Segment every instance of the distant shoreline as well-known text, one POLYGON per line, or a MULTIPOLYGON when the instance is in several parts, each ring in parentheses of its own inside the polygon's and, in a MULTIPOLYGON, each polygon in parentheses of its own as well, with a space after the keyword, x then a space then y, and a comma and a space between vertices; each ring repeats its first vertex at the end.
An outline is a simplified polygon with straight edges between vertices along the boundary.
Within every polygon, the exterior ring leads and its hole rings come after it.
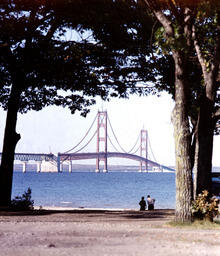
POLYGON ((69 207, 53 206, 42 206, 42 209, 41 206, 34 206, 34 210, 46 210, 63 211, 140 211, 136 209, 119 208, 94 208, 78 207, 69 207))
MULTIPOLYGON (((139 166, 137 165, 108 165, 108 171, 113 172, 138 172, 139 170, 139 166)), ((73 172, 95 172, 96 166, 91 164, 85 165, 87 164, 73 164, 72 167, 73 172)), ((27 168, 29 172, 35 172, 37 169, 37 164, 33 163, 29 162, 31 163, 27 163, 27 168)), ((19 172, 22 171, 22 163, 15 163, 14 166, 14 170, 15 172, 19 172)), ((220 166, 214 166, 213 165, 212 170, 213 173, 220 172, 220 166)), ((68 172, 68 165, 64 164, 64 171, 65 173, 68 172)), ((170 168, 175 169, 175 167, 173 166, 167 166, 170 168)), ((101 171, 103 167, 104 166, 100 166, 101 171)), ((149 172, 155 172, 157 171, 153 171, 149 170, 149 172)))
MULTIPOLYGON (((34 210, 38 210, 55 211, 75 211, 79 212, 80 211, 84 212, 89 211, 94 212, 92 211, 107 212, 126 212, 130 211, 135 212, 140 212, 140 210, 136 208, 137 209, 129 208, 96 208, 78 207, 68 207, 50 206, 42 206, 42 208, 39 206, 34 206, 34 210)), ((174 209, 167 208, 163 209, 156 209, 153 211, 163 211, 176 210, 174 209)), ((147 209, 146 211, 148 211, 147 209)))

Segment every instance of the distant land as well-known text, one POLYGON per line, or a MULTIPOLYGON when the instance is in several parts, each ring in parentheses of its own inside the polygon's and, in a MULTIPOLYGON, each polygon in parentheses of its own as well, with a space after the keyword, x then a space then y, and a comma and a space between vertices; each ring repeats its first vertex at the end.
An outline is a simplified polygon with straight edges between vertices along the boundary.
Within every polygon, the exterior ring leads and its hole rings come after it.
POLYGON ((212 170, 212 172, 220 172, 220 167, 213 167, 212 170))
MULTIPOLYGON (((94 172, 96 168, 95 163, 94 165, 82 164, 74 164, 72 165, 72 169, 73 171, 88 172, 94 172)), ((139 166, 123 165, 125 166, 109 165, 108 166, 108 171, 137 171, 139 170, 139 166)), ((27 164, 27 171, 36 171, 37 169, 37 165, 35 164, 27 164)), ((22 164, 14 164, 14 171, 22 171, 22 164)), ((64 164, 63 166, 63 170, 64 172, 68 172, 68 165, 64 164)), ((102 164, 101 166, 100 164, 100 170, 104 169, 103 168, 102 164)))
MULTIPOLYGON (((134 166, 128 165, 120 165, 122 166, 114 165, 108 165, 108 171, 112 171, 113 172, 117 171, 132 172, 137 171, 137 173, 139 169, 139 165, 134 166)), ((72 165, 72 169, 73 171, 86 172, 94 172, 96 168, 95 163, 94 165, 78 164, 74 164, 72 165)), ((37 170, 37 165, 35 164, 27 164, 27 171, 33 172, 37 170)), ((14 164, 14 171, 22 172, 22 164, 14 164)), ((220 172, 220 167, 213 167, 213 172, 220 172)), ((63 167, 64 172, 68 172, 68 165, 65 165, 64 163, 64 169, 63 167)), ((100 170, 102 170, 104 166, 100 166, 100 170)), ((174 169, 174 166, 169 166, 169 167, 174 169)))

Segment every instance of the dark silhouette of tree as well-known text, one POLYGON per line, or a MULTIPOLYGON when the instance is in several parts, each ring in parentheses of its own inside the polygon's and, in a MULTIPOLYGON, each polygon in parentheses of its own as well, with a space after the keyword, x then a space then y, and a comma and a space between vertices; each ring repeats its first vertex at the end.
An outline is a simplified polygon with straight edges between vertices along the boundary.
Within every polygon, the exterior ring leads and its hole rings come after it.
MULTIPOLYGON (((176 163, 176 221, 191 221, 191 201, 193 197, 192 174, 192 168, 195 167, 194 184, 195 195, 205 189, 211 191, 212 152, 213 144, 213 135, 218 116, 215 108, 217 91, 219 86, 218 77, 220 58, 220 26, 219 5, 218 1, 206 1, 200 0, 196 1, 180 0, 154 1, 148 0, 138 1, 143 7, 151 11, 155 17, 162 26, 158 34, 158 45, 162 48, 163 54, 167 54, 172 57, 175 67, 175 97, 175 106, 172 117, 174 128, 176 163), (189 68, 194 62, 199 64, 202 76, 192 76, 197 77, 199 86, 195 86, 191 79, 192 72, 189 68)), ((192 71, 197 71, 197 68, 192 71)))
POLYGON ((16 133, 17 112, 25 113, 29 110, 40 110, 46 106, 54 104, 58 106, 68 107, 73 114, 77 109, 84 116, 88 113, 90 105, 95 103, 93 98, 98 95, 106 101, 111 97, 126 97, 131 93, 147 93, 153 91, 152 83, 145 86, 144 90, 136 85, 140 81, 147 81, 156 82, 156 76, 146 58, 146 54, 149 50, 149 43, 152 24, 152 18, 146 13, 137 8, 135 1, 98 1, 40 0, 33 1, 25 0, 2 0, 0 6, 0 104, 7 112, 1 164, 0 169, 0 206, 6 206, 10 205, 13 173, 13 162, 16 145, 20 138, 20 134, 16 133))

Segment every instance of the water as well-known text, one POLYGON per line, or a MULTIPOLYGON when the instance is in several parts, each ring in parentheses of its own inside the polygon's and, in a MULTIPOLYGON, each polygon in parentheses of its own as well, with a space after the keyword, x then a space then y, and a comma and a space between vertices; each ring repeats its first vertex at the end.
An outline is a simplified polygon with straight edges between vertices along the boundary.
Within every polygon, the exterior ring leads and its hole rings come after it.
POLYGON ((29 172, 25 173, 19 172, 14 172, 13 181, 13 188, 12 195, 13 199, 17 195, 21 195, 29 186, 32 190, 32 197, 35 206, 49 206, 68 207, 103 208, 138 209, 139 207, 138 203, 143 195, 146 198, 149 193, 152 198, 156 198, 155 208, 165 209, 166 208, 175 208, 175 173, 149 173, 127 172, 119 172, 99 173, 89 172, 57 173, 43 173, 29 172))

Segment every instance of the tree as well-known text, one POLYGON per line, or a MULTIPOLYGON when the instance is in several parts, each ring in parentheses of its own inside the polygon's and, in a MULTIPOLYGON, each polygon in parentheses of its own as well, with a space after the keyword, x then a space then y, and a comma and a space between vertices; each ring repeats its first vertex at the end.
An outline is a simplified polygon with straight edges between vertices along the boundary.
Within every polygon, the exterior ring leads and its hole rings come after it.
POLYGON ((203 86, 204 88, 201 95, 200 106, 197 119, 196 134, 196 143, 195 172, 194 193, 195 197, 205 189, 211 192, 211 182, 212 160, 213 140, 213 136, 217 121, 219 120, 219 104, 217 96, 217 92, 219 87, 219 83, 218 79, 220 60, 220 6, 218 1, 200 1, 200 5, 196 7, 197 17, 192 27, 192 37, 196 54, 202 70, 203 76, 203 86))
MULTIPOLYGON (((20 138, 20 134, 16 133, 17 112, 24 113, 31 109, 39 110, 46 106, 53 104, 64 107, 68 106, 73 114, 78 109, 84 116, 88 111, 88 107, 94 103, 93 97, 98 95, 106 100, 114 96, 127 97, 129 93, 141 92, 142 90, 135 85, 145 72, 145 78, 140 80, 155 82, 155 77, 151 71, 150 65, 146 65, 146 51, 141 50, 142 45, 140 40, 149 41, 149 30, 152 19, 143 12, 139 17, 134 7, 135 1, 84 1, 72 1, 62 0, 46 1, 38 0, 34 1, 24 0, 3 0, 0 4, 0 103, 3 108, 7 110, 7 114, 0 171, 0 206, 4 207, 10 205, 13 173, 13 162, 16 145, 20 138), (120 37, 124 40, 116 43, 115 39, 120 37), (67 31, 71 31, 75 36, 71 38, 67 31), (141 26, 137 19, 145 20, 141 26), (138 28, 138 36, 132 29, 138 28), (120 14, 130 12, 130 16, 120 14), (110 40, 109 32, 112 39, 110 40)), ((146 92, 152 91, 151 86, 145 88, 146 92)))
POLYGON ((168 49, 168 53, 172 56, 175 66, 175 106, 172 118, 173 118, 176 154, 176 221, 191 221, 191 201, 193 196, 192 177, 192 170, 194 162, 197 170, 195 179, 195 194, 205 188, 211 191, 211 167, 213 140, 213 136, 217 115, 214 114, 214 108, 216 100, 216 93, 218 89, 217 78, 219 70, 220 53, 219 49, 220 45, 219 41, 220 37, 219 14, 215 9, 219 10, 219 4, 215 1, 199 1, 177 0, 157 1, 146 0, 140 1, 144 8, 150 9, 152 13, 162 26, 161 30, 162 34, 162 44, 168 49), (190 72, 188 68, 190 65, 190 57, 196 58, 200 65, 204 81, 198 81, 199 85, 203 83, 203 87, 199 91, 199 96, 194 93, 198 92, 190 81, 190 72), (198 117, 190 119, 195 131, 194 136, 196 140, 192 149, 191 140, 192 139, 189 119, 194 116, 197 111, 198 117), (197 97, 198 103, 192 107, 198 106, 200 109, 192 109, 191 105, 193 97, 197 97), (211 36, 211 39, 206 40, 207 35, 211 36), (211 35, 209 30, 208 30, 212 26, 211 35), (210 49, 214 51, 210 55, 210 49))
POLYGON ((187 70, 187 63, 189 55, 189 51, 191 46, 189 23, 183 22, 188 18, 190 18, 189 11, 186 10, 182 11, 182 16, 180 21, 177 26, 174 27, 174 25, 164 12, 166 11, 167 6, 156 1, 145 1, 148 8, 150 8, 155 16, 163 27, 166 37, 165 39, 169 40, 169 44, 174 44, 171 49, 173 58, 175 65, 175 106, 172 117, 174 128, 175 145, 176 163, 176 220, 189 221, 191 220, 191 214, 192 182, 192 172, 190 157, 190 126, 188 116, 188 100, 187 96, 189 93, 189 85, 187 70), (181 21, 183 25, 179 25, 181 21), (179 47, 176 46, 179 42, 179 47))

